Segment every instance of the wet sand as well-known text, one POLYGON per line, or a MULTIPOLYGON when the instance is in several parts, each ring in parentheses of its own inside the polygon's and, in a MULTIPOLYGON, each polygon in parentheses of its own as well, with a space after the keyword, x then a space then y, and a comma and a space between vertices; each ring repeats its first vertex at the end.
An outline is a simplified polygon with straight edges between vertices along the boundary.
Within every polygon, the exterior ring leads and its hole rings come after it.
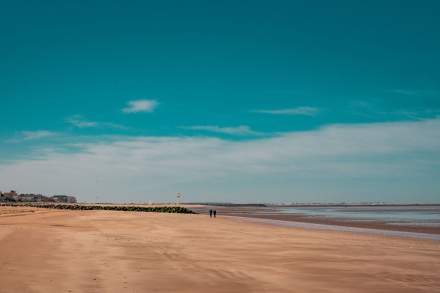
POLYGON ((309 230, 297 228, 279 227, 224 218, 210 219, 205 215, 192 215, 103 211, 73 211, 10 207, 0 207, 0 292, 440 292, 440 241, 356 234, 346 232, 309 230))
POLYGON ((220 214, 224 215, 242 217, 274 220, 295 222, 337 226, 346 227, 351 227, 382 230, 433 234, 440 235, 440 226, 426 226, 406 224, 399 224, 373 220, 360 220, 332 218, 319 216, 311 216, 299 214, 283 214, 276 211, 272 208, 253 207, 251 206, 247 207, 209 206, 196 206, 192 209, 197 212, 207 214, 209 209, 216 209, 220 214))

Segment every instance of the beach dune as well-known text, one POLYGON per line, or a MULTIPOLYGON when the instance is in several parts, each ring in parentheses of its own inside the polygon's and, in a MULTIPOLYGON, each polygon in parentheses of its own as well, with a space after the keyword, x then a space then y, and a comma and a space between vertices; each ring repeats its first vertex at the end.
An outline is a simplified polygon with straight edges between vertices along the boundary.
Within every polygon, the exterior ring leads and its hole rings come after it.
POLYGON ((309 230, 274 226, 220 217, 212 219, 205 215, 194 215, 101 211, 80 211, 52 210, 18 207, 0 207, 0 292, 440 292, 440 241, 354 234, 346 232, 309 230))

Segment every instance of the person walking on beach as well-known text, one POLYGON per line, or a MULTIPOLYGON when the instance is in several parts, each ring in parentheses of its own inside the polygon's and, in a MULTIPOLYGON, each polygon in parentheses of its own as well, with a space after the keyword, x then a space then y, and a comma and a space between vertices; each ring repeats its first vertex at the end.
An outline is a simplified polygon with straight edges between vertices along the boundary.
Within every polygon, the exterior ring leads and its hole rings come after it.
POLYGON ((214 219, 216 216, 216 210, 214 210, 213 213, 214 219))
POLYGON ((212 218, 213 212, 213 211, 211 208, 209 211, 210 218, 212 218))

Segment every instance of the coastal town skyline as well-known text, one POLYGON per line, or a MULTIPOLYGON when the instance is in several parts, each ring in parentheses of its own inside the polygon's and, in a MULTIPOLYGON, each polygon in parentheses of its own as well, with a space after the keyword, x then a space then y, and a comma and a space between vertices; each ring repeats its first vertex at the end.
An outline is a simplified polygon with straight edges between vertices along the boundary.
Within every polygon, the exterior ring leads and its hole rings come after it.
POLYGON ((35 202, 43 202, 72 203, 76 203, 77 201, 75 197, 70 195, 54 195, 50 196, 41 194, 29 193, 23 194, 18 192, 14 190, 10 190, 9 192, 2 192, 0 189, 0 202, 7 203, 35 202))

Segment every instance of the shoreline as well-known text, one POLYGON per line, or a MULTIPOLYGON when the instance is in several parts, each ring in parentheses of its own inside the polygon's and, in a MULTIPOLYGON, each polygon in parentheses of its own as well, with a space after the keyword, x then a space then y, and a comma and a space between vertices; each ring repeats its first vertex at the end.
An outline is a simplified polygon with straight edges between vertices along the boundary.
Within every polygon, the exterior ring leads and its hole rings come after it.
POLYGON ((279 213, 273 208, 241 207, 204 206, 204 207, 191 208, 198 213, 207 213, 208 210, 212 208, 217 210, 218 215, 232 216, 257 219, 274 220, 296 223, 311 224, 324 225, 329 227, 333 226, 350 228, 369 229, 379 230, 393 232, 401 232, 427 234, 440 235, 440 226, 432 226, 414 225, 402 223, 397 224, 376 220, 362 220, 343 218, 333 218, 321 216, 313 216, 298 214, 279 213))
POLYGON ((307 216, 288 214, 285 215, 281 214, 268 214, 262 215, 256 214, 254 215, 251 214, 242 216, 244 217, 264 219, 303 223, 314 224, 343 227, 347 227, 379 230, 400 232, 419 233, 425 234, 440 235, 440 227, 421 226, 398 224, 391 224, 383 221, 365 220, 361 220, 329 218, 316 216, 307 216))
POLYGON ((228 216, 226 215, 222 217, 235 219, 239 220, 243 220, 255 223, 266 224, 283 227, 287 227, 296 228, 329 231, 346 232, 363 234, 372 235, 376 235, 397 237, 421 239, 425 239, 429 240, 440 241, 440 234, 425 233, 404 231, 390 230, 371 228, 359 227, 343 225, 336 225, 327 223, 323 224, 321 223, 307 222, 293 221, 279 220, 270 218, 260 217, 232 216, 228 216))

